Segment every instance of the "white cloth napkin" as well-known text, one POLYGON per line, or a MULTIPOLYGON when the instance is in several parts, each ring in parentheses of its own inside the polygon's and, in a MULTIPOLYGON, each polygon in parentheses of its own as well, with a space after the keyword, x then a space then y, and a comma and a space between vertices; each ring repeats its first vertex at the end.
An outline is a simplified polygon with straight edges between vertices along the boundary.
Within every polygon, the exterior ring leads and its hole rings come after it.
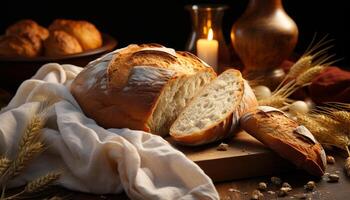
POLYGON ((41 67, 34 77, 24 82, 19 88, 16 94, 7 107, 0 112, 0 154, 5 154, 11 157, 16 153, 18 141, 26 125, 40 105, 38 99, 59 97, 59 101, 48 109, 48 121, 43 131, 44 141, 47 146, 47 150, 34 160, 23 173, 12 182, 10 186, 19 186, 49 171, 59 169, 63 170, 63 176, 59 179, 58 184, 69 189, 99 194, 108 193, 119 193, 124 189, 131 199, 219 199, 218 194, 210 178, 194 163, 186 158, 184 154, 171 147, 163 138, 141 131, 126 129, 105 129, 97 125, 95 121, 85 116, 69 90, 70 85, 75 76, 83 69, 72 65, 62 65, 51 63, 41 67))

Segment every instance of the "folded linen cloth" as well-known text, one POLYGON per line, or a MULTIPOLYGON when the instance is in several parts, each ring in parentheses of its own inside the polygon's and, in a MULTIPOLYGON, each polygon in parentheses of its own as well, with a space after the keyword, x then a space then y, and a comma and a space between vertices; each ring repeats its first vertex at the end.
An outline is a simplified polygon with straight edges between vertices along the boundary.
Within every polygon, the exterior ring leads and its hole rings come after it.
POLYGON ((23 173, 10 183, 11 187, 22 185, 31 180, 50 171, 59 169, 64 173, 57 183, 66 188, 79 191, 102 194, 107 193, 119 193, 124 189, 130 198, 135 199, 219 199, 218 194, 210 178, 194 163, 188 159, 184 154, 173 148, 161 137, 144 132, 127 129, 105 129, 97 125, 94 120, 90 119, 85 116, 69 90, 70 85, 75 76, 83 69, 72 65, 62 65, 51 63, 41 67, 33 78, 22 83, 9 105, 0 112, 0 156, 5 154, 11 158, 15 155, 20 137, 29 121, 40 105, 39 99, 60 99, 47 110, 47 122, 42 132, 47 149, 28 166, 23 173))

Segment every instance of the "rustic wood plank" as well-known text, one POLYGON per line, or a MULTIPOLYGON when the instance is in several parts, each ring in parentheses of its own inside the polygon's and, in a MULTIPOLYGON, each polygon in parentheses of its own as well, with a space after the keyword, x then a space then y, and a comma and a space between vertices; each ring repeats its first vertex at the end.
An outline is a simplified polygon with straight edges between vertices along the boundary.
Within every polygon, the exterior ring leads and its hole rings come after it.
POLYGON ((227 151, 218 151, 217 149, 218 143, 197 147, 187 147, 176 145, 171 139, 167 139, 173 146, 186 154, 186 156, 199 165, 208 176, 215 182, 246 178, 265 175, 270 175, 274 173, 279 173, 288 171, 294 169, 293 165, 280 157, 254 138, 242 131, 237 134, 234 138, 227 141, 228 147, 227 151))

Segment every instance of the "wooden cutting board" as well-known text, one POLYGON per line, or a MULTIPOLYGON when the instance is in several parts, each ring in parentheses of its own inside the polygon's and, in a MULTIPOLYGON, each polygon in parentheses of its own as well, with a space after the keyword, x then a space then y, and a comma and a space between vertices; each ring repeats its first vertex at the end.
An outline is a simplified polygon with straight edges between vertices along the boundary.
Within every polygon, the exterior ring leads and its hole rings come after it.
POLYGON ((295 169, 292 164, 282 158, 270 150, 254 138, 243 131, 239 133, 232 139, 226 142, 229 146, 227 151, 218 151, 217 147, 220 143, 211 144, 199 147, 187 147, 176 145, 172 140, 168 140, 173 146, 183 152, 189 158, 200 166, 207 175, 215 182, 232 180, 257 176, 270 175, 288 171, 295 169))

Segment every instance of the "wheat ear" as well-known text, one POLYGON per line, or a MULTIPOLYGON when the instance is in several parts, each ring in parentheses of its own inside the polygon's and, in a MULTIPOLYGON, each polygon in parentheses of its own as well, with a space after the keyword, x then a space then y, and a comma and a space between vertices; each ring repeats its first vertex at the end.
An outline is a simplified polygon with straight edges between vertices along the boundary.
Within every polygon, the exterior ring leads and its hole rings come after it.
POLYGON ((0 176, 1 178, 6 171, 10 165, 11 161, 7 158, 5 157, 1 157, 0 160, 0 176))
POLYGON ((31 193, 36 192, 42 190, 46 188, 51 184, 57 180, 58 180, 61 175, 61 172, 51 172, 47 174, 34 180, 29 182, 25 187, 24 191, 27 193, 31 193))
POLYGON ((41 142, 37 142, 33 144, 31 144, 23 148, 19 153, 15 160, 13 160, 13 161, 8 169, 4 175, 6 175, 6 179, 4 180, 8 180, 18 175, 27 165, 29 161, 42 152, 43 152, 44 148, 44 146, 41 142))
POLYGON ((19 152, 23 150, 25 147, 38 141, 40 137, 40 131, 43 127, 44 125, 42 117, 39 115, 34 115, 34 116, 26 128, 24 133, 19 143, 18 149, 19 147, 19 152))

